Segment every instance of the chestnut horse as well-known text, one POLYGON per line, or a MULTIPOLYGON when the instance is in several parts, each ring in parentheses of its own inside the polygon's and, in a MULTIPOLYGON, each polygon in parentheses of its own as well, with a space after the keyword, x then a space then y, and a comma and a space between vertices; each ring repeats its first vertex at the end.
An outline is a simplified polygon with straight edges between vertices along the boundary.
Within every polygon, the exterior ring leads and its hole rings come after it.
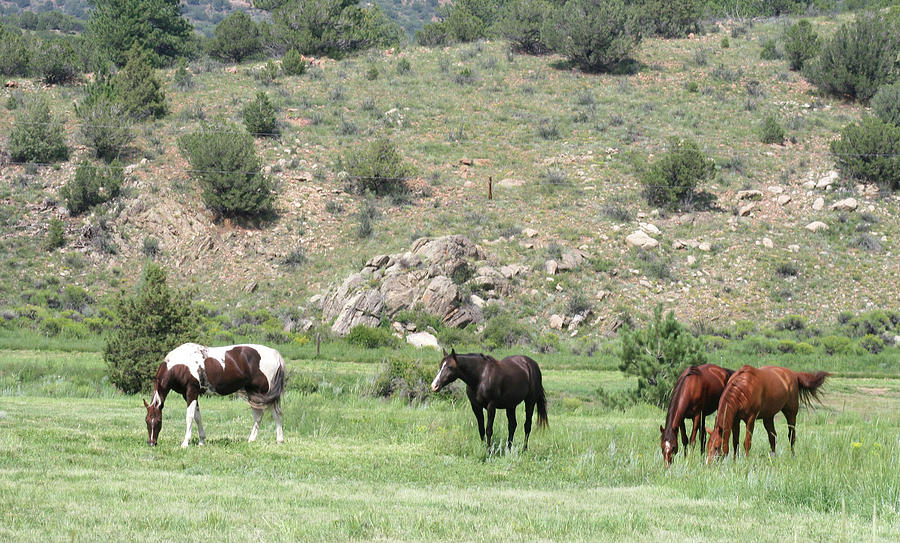
POLYGON ((730 378, 720 398, 714 429, 710 431, 707 455, 707 463, 717 456, 726 456, 728 452, 728 437, 731 432, 735 457, 738 442, 740 421, 746 421, 746 435, 744 445, 745 455, 749 455, 754 424, 757 418, 761 418, 767 431, 772 454, 774 455, 776 434, 773 417, 780 411, 786 416, 792 455, 794 453, 796 416, 801 402, 809 406, 812 399, 818 399, 818 392, 829 373, 821 371, 815 373, 799 372, 776 366, 765 366, 758 369, 745 364, 730 378))
POLYGON ((277 442, 283 442, 283 436, 280 398, 284 389, 285 363, 278 350, 259 345, 236 345, 221 347, 207 347, 192 343, 186 343, 171 351, 159 367, 155 376, 152 399, 149 404, 144 400, 147 412, 146 421, 149 435, 148 444, 155 447, 162 425, 162 411, 168 393, 173 390, 182 395, 187 403, 185 436, 181 446, 185 449, 189 444, 192 431, 192 421, 196 421, 199 435, 199 445, 203 445, 205 438, 198 403, 199 393, 207 391, 222 395, 237 393, 245 397, 253 410, 254 422, 249 439, 250 443, 256 439, 261 418, 266 408, 271 408, 276 425, 277 442))
POLYGON ((693 446, 699 429, 701 451, 705 447, 706 433, 705 417, 716 411, 721 394, 734 371, 710 363, 698 366, 691 366, 685 369, 675 384, 667 414, 665 426, 660 426, 661 436, 660 444, 665 464, 668 468, 678 451, 677 433, 680 428, 682 444, 686 448, 689 444, 693 446), (686 431, 686 421, 689 417, 693 422, 692 429, 689 442, 686 431))
POLYGON ((434 392, 459 378, 467 385, 467 395, 476 418, 481 439, 490 451, 496 409, 506 409, 508 421, 508 434, 507 447, 511 447, 516 425, 516 406, 524 401, 526 418, 524 428, 525 434, 523 450, 527 450, 528 441, 531 429, 534 406, 538 411, 538 425, 546 427, 548 423, 545 394, 543 389, 541 372, 536 361, 526 356, 511 356, 498 361, 492 357, 474 353, 457 355, 452 348, 449 354, 444 350, 439 370, 431 385, 434 392), (486 428, 483 413, 487 409, 487 424, 486 428))

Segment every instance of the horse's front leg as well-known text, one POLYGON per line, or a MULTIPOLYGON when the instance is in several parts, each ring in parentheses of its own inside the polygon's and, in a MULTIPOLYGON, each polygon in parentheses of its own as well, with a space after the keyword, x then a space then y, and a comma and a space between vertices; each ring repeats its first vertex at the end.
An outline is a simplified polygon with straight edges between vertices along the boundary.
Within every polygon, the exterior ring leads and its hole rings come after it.
POLYGON ((204 445, 206 435, 202 423, 201 416, 199 408, 199 404, 195 403, 196 407, 194 415, 194 419, 197 424, 199 438, 198 445, 204 445))
POLYGON ((496 412, 496 408, 492 404, 487 407, 487 418, 485 431, 486 441, 487 450, 490 451, 493 431, 494 420, 496 412))
POLYGON ((692 429, 689 440, 689 444, 692 448, 694 446, 702 417, 702 415, 698 414, 693 418, 693 422, 692 429))
POLYGON ((181 445, 182 448, 188 448, 192 432, 192 423, 195 418, 199 417, 198 411, 198 401, 199 391, 192 387, 188 387, 184 393, 184 397, 187 404, 186 417, 186 431, 184 439, 181 445))
POLYGON ((264 411, 263 409, 252 408, 254 423, 249 437, 247 442, 252 442, 256 440, 258 434, 259 426, 261 419, 263 415, 264 411))
POLYGON ((483 407, 482 407, 474 402, 470 402, 472 409, 477 421, 480 439, 483 443, 485 440, 485 425, 483 407))
POLYGON ((686 431, 686 422, 683 417, 680 423, 679 427, 681 438, 683 448, 686 450, 689 442, 688 437, 686 431))

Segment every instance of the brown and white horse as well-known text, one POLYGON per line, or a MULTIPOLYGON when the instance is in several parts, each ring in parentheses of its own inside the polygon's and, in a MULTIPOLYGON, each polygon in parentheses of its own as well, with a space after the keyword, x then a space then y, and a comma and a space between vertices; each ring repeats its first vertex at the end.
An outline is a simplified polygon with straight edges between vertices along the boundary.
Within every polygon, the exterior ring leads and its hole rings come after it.
POLYGON ((181 446, 188 447, 192 432, 192 420, 197 422, 200 446, 204 443, 205 436, 198 404, 199 395, 206 391, 221 395, 237 393, 246 397, 253 411, 254 422, 249 439, 250 443, 256 439, 261 418, 266 408, 271 408, 276 427, 277 443, 283 443, 282 414, 279 400, 284 390, 285 362, 277 350, 262 345, 236 345, 220 347, 207 347, 193 343, 186 343, 170 352, 159 367, 155 377, 151 402, 143 401, 147 411, 146 419, 149 446, 156 446, 162 424, 162 411, 168 393, 173 390, 182 395, 187 403, 185 436, 181 446))

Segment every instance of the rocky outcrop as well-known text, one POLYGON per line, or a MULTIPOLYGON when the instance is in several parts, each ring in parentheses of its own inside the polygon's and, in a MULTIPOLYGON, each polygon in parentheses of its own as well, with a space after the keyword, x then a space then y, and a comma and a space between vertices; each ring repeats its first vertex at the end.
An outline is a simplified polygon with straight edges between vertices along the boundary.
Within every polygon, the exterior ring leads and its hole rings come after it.
POLYGON ((497 298, 509 292, 511 277, 524 273, 524 266, 515 264, 498 269, 488 262, 486 253, 465 236, 453 235, 434 239, 422 238, 415 241, 406 253, 373 256, 360 271, 352 274, 317 299, 325 319, 335 319, 331 330, 343 336, 354 326, 361 324, 373 326, 378 324, 382 317, 389 317, 401 310, 422 307, 426 312, 441 317, 448 326, 462 326, 483 320, 481 307, 461 297, 460 290, 464 284, 467 291, 479 294, 478 300, 497 298))

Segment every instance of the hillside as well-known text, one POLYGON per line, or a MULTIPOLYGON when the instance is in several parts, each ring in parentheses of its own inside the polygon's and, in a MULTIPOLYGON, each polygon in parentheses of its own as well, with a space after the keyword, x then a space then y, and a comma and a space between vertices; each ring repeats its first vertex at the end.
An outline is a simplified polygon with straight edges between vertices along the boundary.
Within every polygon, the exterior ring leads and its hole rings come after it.
MULTIPOLYGON (((0 183, 0 307, 30 304, 29 293, 63 283, 81 285, 98 299, 136 281, 155 239, 161 261, 182 285, 195 286, 199 298, 224 307, 266 308, 317 316, 308 299, 360 268, 372 255, 405 252, 417 237, 464 233, 499 263, 526 266, 502 303, 537 329, 546 329, 549 317, 586 299, 595 313, 585 334, 609 332, 608 322, 648 313, 658 302, 699 328, 724 327, 744 318, 767 325, 788 314, 798 314, 813 322, 833 323, 838 313, 897 307, 900 291, 897 251, 900 198, 838 179, 822 189, 803 186, 826 177, 834 166, 827 146, 845 124, 861 116, 860 105, 817 94, 784 60, 759 61, 761 42, 782 33, 783 19, 749 26, 727 23, 692 39, 644 41, 638 54, 639 70, 633 75, 592 75, 572 70, 558 57, 510 56, 503 42, 478 43, 431 50, 417 47, 377 52, 340 61, 320 60, 302 77, 281 77, 268 86, 256 75, 262 64, 243 64, 233 73, 209 59, 190 65, 196 87, 183 93, 171 86, 172 71, 164 73, 170 113, 165 119, 138 127, 124 195, 86 217, 69 218, 57 192, 88 152, 78 145, 71 161, 58 166, 6 165, 0 183), (257 228, 214 222, 201 203, 176 139, 207 119, 239 120, 241 107, 261 89, 280 107, 281 137, 256 139, 268 173, 277 181, 277 220, 257 228), (648 206, 640 195, 638 168, 666 148, 671 137, 693 137, 718 164, 716 180, 701 188, 715 197, 712 205, 687 213, 666 213, 648 206), (379 201, 373 235, 359 239, 357 213, 364 200, 346 192, 341 158, 381 134, 390 137, 417 172, 411 202, 379 201), (547 276, 544 262, 573 247, 584 251, 589 259, 574 270, 547 276), (760 144, 758 127, 767 115, 777 116, 790 139, 783 145, 760 144), (64 219, 68 245, 50 254, 41 247, 50 218, 64 219), (642 251, 629 247, 624 239, 642 225, 660 242, 658 248, 642 251), (741 215, 743 190, 759 190, 761 198, 741 215), (851 196, 859 202, 856 211, 830 210, 831 204, 851 196), (803 227, 816 220, 828 224, 828 231, 811 232, 803 227), (488 177, 493 179, 493 201, 486 198, 488 177), (401 59, 410 62, 409 73, 397 71, 401 59), (379 73, 373 81, 367 77, 373 65, 379 73)), ((79 87, 40 87, 21 79, 4 97, 45 93, 66 121, 70 144, 79 142, 73 104, 83 95, 79 87)), ((5 139, 16 111, 0 110, 5 139)), ((813 21, 820 34, 833 32, 835 21, 813 21)))

